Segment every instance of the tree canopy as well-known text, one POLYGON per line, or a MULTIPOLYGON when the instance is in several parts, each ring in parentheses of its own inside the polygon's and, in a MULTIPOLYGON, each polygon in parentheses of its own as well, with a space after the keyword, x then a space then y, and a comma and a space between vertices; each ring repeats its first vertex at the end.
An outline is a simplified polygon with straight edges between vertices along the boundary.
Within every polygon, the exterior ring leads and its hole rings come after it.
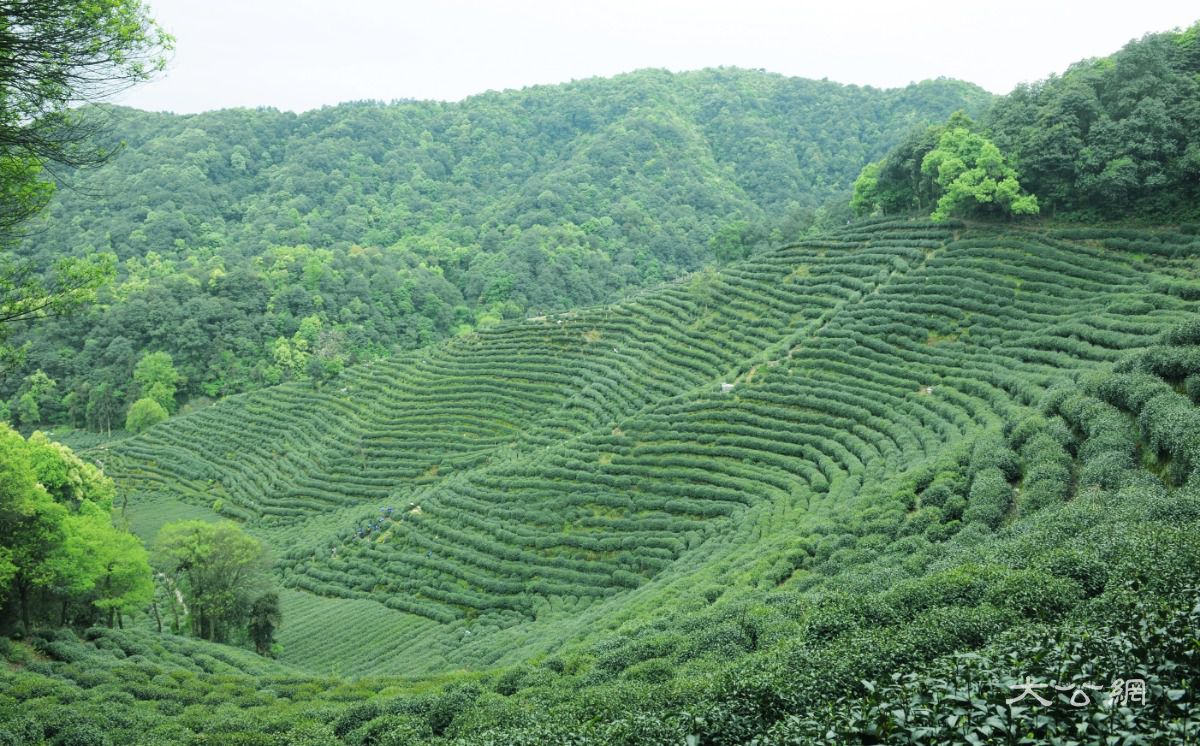
POLYGON ((35 621, 46 619, 57 624, 94 621, 102 614, 111 624, 121 613, 139 609, 150 600, 152 589, 147 553, 137 538, 113 524, 114 484, 95 467, 81 460, 71 450, 36 431, 26 440, 6 425, 0 425, 0 617, 16 612, 25 630, 35 621))
POLYGON ((1108 57, 1082 61, 1041 82, 1021 86, 998 101, 984 122, 1000 149, 1011 155, 1025 185, 1042 198, 1044 208, 1055 213, 1108 217, 1134 215, 1195 219, 1200 212, 1200 37, 1200 22, 1186 30, 1146 35, 1108 57))
POLYGON ((171 38, 149 17, 147 7, 139 0, 23 0, 0 4, 0 134, 0 236, 42 209, 53 192, 53 183, 46 180, 43 169, 50 164, 78 166, 101 162, 108 153, 94 138, 97 120, 82 118, 70 107, 105 97, 141 81, 164 64, 163 54, 172 44, 171 38))
POLYGON ((0 3, 0 364, 21 354, 3 345, 14 324, 70 312, 96 297, 96 291, 115 276, 115 257, 107 252, 63 253, 39 259, 13 257, 10 252, 24 224, 46 207, 55 191, 59 170, 98 165, 115 149, 98 138, 105 121, 72 107, 101 99, 142 80, 161 67, 173 40, 149 17, 147 7, 139 0, 21 0, 0 3))
POLYGON ((863 163, 883 156, 913 123, 940 121, 961 107, 978 116, 992 97, 975 86, 943 79, 885 91, 732 68, 680 74, 651 69, 623 76, 476 96, 454 104, 426 102, 352 103, 297 115, 265 109, 173 116, 106 107, 85 110, 109 124, 108 148, 127 142, 119 157, 70 177, 80 187, 54 195, 45 225, 20 254, 39 267, 69 256, 113 254, 115 281, 75 318, 44 320, 14 340, 29 345, 22 363, 0 386, 0 397, 16 412, 22 379, 41 369, 57 386, 38 409, 40 423, 73 423, 103 430, 124 421, 132 404, 149 395, 170 412, 200 397, 218 397, 292 380, 322 386, 346 366, 531 315, 614 300, 632 290, 845 222, 848 187, 863 163), (168 354, 178 375, 174 397, 150 393, 133 372, 139 361, 156 352, 168 354))
POLYGON ((236 626, 252 617, 254 641, 261 646, 269 646, 267 627, 278 626, 279 613, 277 598, 273 605, 268 597, 256 605, 255 600, 270 590, 266 575, 269 565, 264 547, 258 540, 247 535, 233 522, 208 523, 203 521, 181 521, 163 526, 156 541, 156 560, 165 576, 181 593, 187 605, 193 634, 208 640, 226 641, 236 626))
POLYGON ((936 147, 923 158, 921 168, 922 174, 932 177, 939 188, 941 195, 931 216, 934 221, 943 221, 954 215, 960 216, 978 213, 1008 215, 1030 215, 1039 213, 1036 196, 1022 193, 1015 170, 1008 165, 997 147, 985 137, 962 127, 954 127, 943 132, 936 147))
POLYGON ((1039 210, 1036 196, 1023 192, 1015 170, 996 146, 964 112, 957 112, 945 123, 913 131, 882 160, 865 166, 855 183, 850 206, 858 216, 877 213, 889 214, 929 210, 932 220, 940 222, 952 217, 1007 217, 1037 214, 1039 210))
POLYGON ((883 159, 860 172, 851 207, 857 214, 894 214, 929 210, 938 219, 950 214, 1032 214, 1043 212, 1073 219, 1128 217, 1192 221, 1200 215, 1200 22, 1187 30, 1148 35, 1108 57, 1083 61, 1038 83, 1022 85, 995 103, 976 126, 960 115, 939 126, 916 129, 883 159))

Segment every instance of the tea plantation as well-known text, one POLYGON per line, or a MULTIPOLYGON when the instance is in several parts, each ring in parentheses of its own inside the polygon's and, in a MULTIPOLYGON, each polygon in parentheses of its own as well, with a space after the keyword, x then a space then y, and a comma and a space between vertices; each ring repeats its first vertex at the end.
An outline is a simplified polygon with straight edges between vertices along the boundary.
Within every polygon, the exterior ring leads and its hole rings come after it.
POLYGON ((673 283, 616 305, 510 323, 392 361, 355 367, 321 389, 293 383, 236 397, 87 453, 118 481, 133 527, 148 537, 177 515, 235 518, 274 549, 285 614, 280 662, 141 629, 61 632, 8 646, 0 731, 11 742, 94 743, 712 743, 941 742, 1182 743, 1194 738, 1200 551, 1196 538, 1200 384, 1199 237, 1167 229, 1015 227, 877 219, 673 283), (1067 687, 1049 707, 1007 706, 1010 685, 1028 678, 1108 687, 1114 679, 1140 678, 1149 686, 1145 706, 1119 706, 1089 688, 1094 704, 1077 708, 1067 687))

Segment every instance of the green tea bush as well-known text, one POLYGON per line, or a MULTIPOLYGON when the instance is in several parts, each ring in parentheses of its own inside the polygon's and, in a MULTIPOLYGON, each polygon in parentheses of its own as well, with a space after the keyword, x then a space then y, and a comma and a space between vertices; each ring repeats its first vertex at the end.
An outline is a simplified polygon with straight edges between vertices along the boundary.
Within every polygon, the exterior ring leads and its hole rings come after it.
POLYGON ((996 467, 985 467, 977 472, 971 483, 971 487, 967 499, 967 506, 963 513, 963 521, 967 523, 975 523, 991 528, 998 527, 1008 511, 1012 497, 1012 489, 1006 480, 1002 471, 996 467))

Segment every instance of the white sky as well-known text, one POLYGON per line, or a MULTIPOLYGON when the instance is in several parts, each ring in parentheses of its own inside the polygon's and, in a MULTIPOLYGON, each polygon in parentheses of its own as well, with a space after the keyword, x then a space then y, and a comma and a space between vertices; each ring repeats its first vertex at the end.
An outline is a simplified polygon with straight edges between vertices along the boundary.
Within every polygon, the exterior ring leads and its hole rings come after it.
POLYGON ((647 67, 687 70, 723 65, 765 69, 788 75, 886 87, 942 76, 968 80, 1001 94, 1020 82, 1040 79, 1081 58, 1108 54, 1143 33, 1187 26, 1200 19, 1200 5, 1193 0, 1160 0, 1069 2, 1050 0, 737 0, 722 2, 695 0, 521 0, 506 2, 471 0, 148 0, 153 15, 178 41, 166 74, 121 95, 116 102, 145 109, 190 112, 235 106, 271 106, 296 112, 349 100, 410 98, 456 100, 478 92, 615 74, 647 67))

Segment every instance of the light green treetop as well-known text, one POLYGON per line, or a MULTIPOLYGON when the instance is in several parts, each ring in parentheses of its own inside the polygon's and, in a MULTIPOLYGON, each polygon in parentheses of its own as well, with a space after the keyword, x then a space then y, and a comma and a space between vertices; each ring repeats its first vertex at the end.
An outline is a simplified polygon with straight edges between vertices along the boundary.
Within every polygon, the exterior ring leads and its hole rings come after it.
POLYGON ((874 162, 866 164, 853 184, 853 194, 850 206, 856 216, 865 216, 873 214, 879 209, 878 200, 878 182, 882 162, 874 162))
POLYGON ((1022 193, 1015 169, 1007 163, 999 149, 987 138, 964 127, 952 127, 943 132, 936 147, 923 158, 921 169, 923 174, 933 176, 942 193, 931 216, 934 221, 941 222, 951 217, 991 212, 1011 216, 1039 214, 1039 208, 1036 196, 1022 193))
MULTIPOLYGON (((15 588, 26 629, 32 620, 30 590, 47 589, 65 602, 88 603, 107 611, 134 609, 149 600, 152 592, 147 554, 136 537, 112 524, 114 486, 97 468, 80 460, 71 450, 37 432, 27 441, 6 425, 0 425, 0 594, 15 588)), ((9 601, 1 594, 0 605, 9 601)))
POLYGON ((133 376, 140 389, 142 397, 154 400, 169 414, 175 410, 175 396, 178 385, 184 381, 174 366, 172 357, 167 353, 162 351, 145 354, 135 366, 133 376))

